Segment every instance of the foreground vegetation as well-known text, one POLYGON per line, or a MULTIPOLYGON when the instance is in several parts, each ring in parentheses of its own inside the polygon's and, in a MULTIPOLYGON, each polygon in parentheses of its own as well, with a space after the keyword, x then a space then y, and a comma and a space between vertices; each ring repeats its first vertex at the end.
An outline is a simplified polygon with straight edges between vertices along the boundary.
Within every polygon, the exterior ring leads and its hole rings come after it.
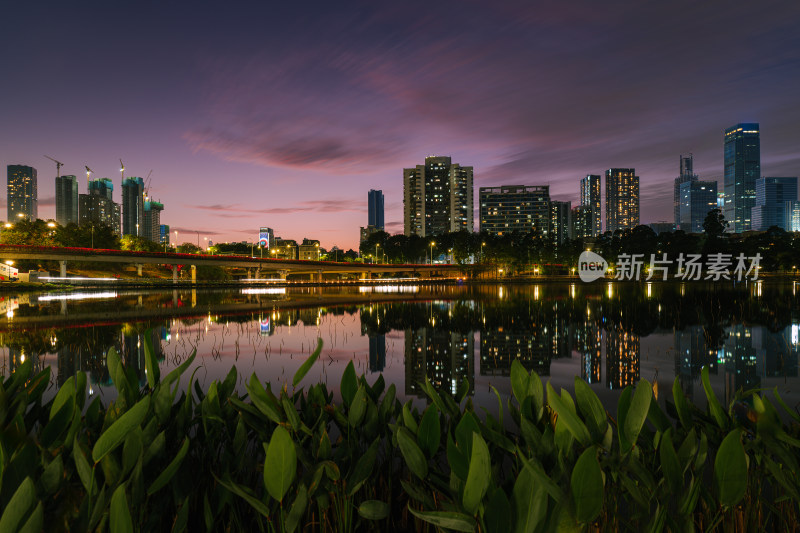
POLYGON ((576 378, 574 392, 557 391, 515 362, 511 371, 513 397, 503 401, 498 393, 497 417, 487 412, 477 416, 464 382, 455 395, 437 392, 429 381, 422 384, 430 401, 422 412, 396 399, 394 384, 386 388, 382 377, 370 385, 349 364, 339 385, 340 403, 324 384, 297 388, 320 354, 322 342, 289 383, 274 391, 252 375, 242 396, 234 392, 239 378, 234 367, 225 379, 202 390, 193 374, 181 384, 181 377, 193 363, 194 354, 162 380, 151 347, 146 345, 147 386, 141 389, 134 370, 125 366, 112 348, 107 355, 108 371, 118 391, 117 400, 104 407, 98 397, 85 406, 87 382, 83 372, 67 380, 52 400, 44 402, 50 369, 34 375, 29 361, 17 368, 0 388, 0 531, 316 531, 455 530, 460 531, 649 530, 693 531, 797 530, 799 496, 800 418, 777 394, 743 393, 725 410, 711 391, 707 369, 701 375, 708 402, 704 411, 686 401, 677 380, 664 410, 653 397, 653 387, 645 380, 622 391, 617 412, 610 416, 587 384, 576 378))

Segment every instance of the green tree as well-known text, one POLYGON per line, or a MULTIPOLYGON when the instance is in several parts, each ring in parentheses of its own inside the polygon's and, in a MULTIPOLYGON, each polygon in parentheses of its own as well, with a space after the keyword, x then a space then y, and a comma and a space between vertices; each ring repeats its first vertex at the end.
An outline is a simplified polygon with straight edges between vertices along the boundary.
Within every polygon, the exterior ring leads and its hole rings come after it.
POLYGON ((65 226, 57 226, 55 232, 55 239, 58 245, 68 247, 76 247, 102 249, 112 249, 117 250, 121 249, 120 238, 111 227, 103 223, 88 221, 79 225, 72 223, 65 226))
POLYGON ((716 208, 708 212, 703 224, 704 232, 710 237, 721 237, 727 228, 728 228, 729 224, 724 217, 721 209, 716 208))
POLYGON ((54 222, 38 219, 34 221, 21 220, 13 224, 9 223, 4 227, 0 233, 0 244, 7 244, 45 246, 57 246, 58 244, 56 237, 58 227, 54 222))
POLYGON ((126 235, 121 238, 121 250, 134 251, 159 252, 164 250, 163 245, 138 236, 130 235, 126 235))

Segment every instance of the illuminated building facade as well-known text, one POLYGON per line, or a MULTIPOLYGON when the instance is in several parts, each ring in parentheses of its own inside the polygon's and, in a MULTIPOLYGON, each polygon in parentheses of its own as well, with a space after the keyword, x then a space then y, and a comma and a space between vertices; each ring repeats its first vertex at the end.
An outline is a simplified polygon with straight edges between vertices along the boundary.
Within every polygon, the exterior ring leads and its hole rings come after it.
POLYGON ((732 232, 740 233, 751 229, 751 211, 755 205, 755 182, 761 176, 760 159, 760 131, 758 123, 741 123, 725 130, 724 139, 724 188, 725 198, 724 217, 731 225, 732 232))
POLYGON ((597 236, 602 232, 601 207, 601 175, 588 175, 580 180, 580 205, 589 207, 591 215, 591 236, 597 236))
POLYGON ((556 243, 560 244, 565 242, 570 238, 571 218, 571 202, 558 201, 554 200, 550 202, 549 214, 550 222, 550 235, 556 243))
POLYGON ((751 230, 765 231, 771 227, 776 226, 782 229, 787 229, 788 223, 786 216, 786 203, 798 201, 798 177, 765 177, 755 180, 756 200, 751 212, 751 230))
POLYGON ((639 336, 618 326, 605 331, 606 343, 606 372, 607 388, 612 389, 622 389, 629 385, 634 385, 638 382, 640 375, 640 340, 639 336))
POLYGON ((606 183, 606 231, 612 232, 630 230, 639 225, 640 221, 639 200, 639 177, 635 175, 635 168, 613 168, 606 171, 605 175, 606 183))
POLYGON ((144 201, 143 224, 143 231, 140 232, 142 237, 153 242, 161 242, 161 226, 160 219, 161 213, 164 209, 164 205, 162 203, 154 201, 144 201))
POLYGON ((537 233, 541 235, 548 235, 550 228, 550 201, 549 186, 531 186, 514 185, 497 187, 483 187, 479 189, 480 215, 480 231, 495 235, 502 235, 516 231, 523 233, 537 233))
POLYGON ((63 226, 72 223, 79 223, 79 204, 78 181, 75 175, 66 175, 55 178, 56 222, 63 226))
POLYGON ((129 177, 124 180, 122 186, 122 227, 123 235, 128 235, 143 236, 145 230, 144 223, 144 183, 142 177, 129 177))
POLYGON ((708 213, 717 207, 717 185, 716 181, 701 181, 696 180, 686 181, 680 185, 680 199, 679 214, 680 224, 679 228, 683 231, 689 233, 701 233, 704 231, 703 224, 708 213))
POLYGON ((675 228, 688 232, 694 231, 681 227, 682 184, 695 181, 699 179, 697 175, 693 173, 693 154, 686 156, 682 154, 680 157, 680 171, 679 175, 674 181, 673 201, 674 207, 674 220, 675 228))
POLYGON ((470 232, 474 230, 473 205, 473 167, 463 167, 452 162, 450 157, 431 156, 425 159, 425 164, 410 168, 404 169, 404 235, 415 235, 426 237, 464 230, 470 232))
POLYGON ((113 183, 107 178, 90 181, 88 185, 88 194, 83 194, 79 195, 79 220, 81 224, 88 223, 101 223, 109 226, 117 234, 121 234, 120 215, 120 205, 113 201, 113 183))
POLYGON ((425 382, 426 377, 430 380, 435 389, 455 393, 464 379, 468 381, 470 394, 474 389, 474 332, 464 333, 445 331, 432 327, 405 330, 405 395, 426 396, 418 384, 425 382))
POLYGON ((38 217, 38 204, 37 171, 34 167, 22 165, 7 165, 7 220, 12 223, 22 219, 34 222, 38 217))

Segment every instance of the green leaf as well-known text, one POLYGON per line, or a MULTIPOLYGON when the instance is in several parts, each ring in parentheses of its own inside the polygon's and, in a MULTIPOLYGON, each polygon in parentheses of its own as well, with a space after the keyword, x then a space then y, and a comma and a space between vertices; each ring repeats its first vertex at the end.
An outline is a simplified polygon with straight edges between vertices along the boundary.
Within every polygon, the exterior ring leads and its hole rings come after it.
POLYGON ((512 494, 515 520, 515 533, 531 533, 537 530, 539 526, 546 518, 546 514, 548 497, 543 485, 535 480, 533 472, 527 468, 523 468, 519 473, 514 485, 512 494))
POLYGON ((679 420, 682 426, 686 429, 692 428, 692 416, 678 377, 676 377, 674 381, 672 390, 674 403, 679 420))
POLYGON ((267 447, 263 474, 264 482, 268 492, 275 500, 282 501, 289 489, 296 476, 297 460, 295 446, 289 433, 284 427, 277 426, 267 447))
POLYGON ((704 366, 701 371, 701 380, 707 399, 710 412, 720 428, 725 429, 727 426, 727 417, 712 388, 710 382, 708 366, 704 366))
POLYGON ((507 533, 511 531, 512 521, 513 516, 512 511, 511 504, 505 492, 501 488, 497 488, 490 493, 485 510, 484 518, 487 533, 507 533))
POLYGON ((75 377, 70 377, 60 387, 51 405, 49 416, 49 420, 52 420, 61 408, 71 399, 75 396, 75 377))
POLYGON ((144 346, 145 368, 148 384, 153 390, 160 381, 160 370, 152 344, 150 330, 148 330, 144 336, 144 346))
POLYGON ((147 490, 147 494, 151 495, 159 490, 163 487, 174 477, 181 465, 183 460, 187 453, 189 448, 189 438, 185 437, 179 451, 169 464, 159 475, 147 490))
POLYGON ((417 444, 416 440, 409 430, 404 427, 399 427, 397 431, 397 439, 400 450, 410 470, 418 477, 423 480, 427 477, 428 471, 428 466, 427 461, 423 453, 417 444))
POLYGON ((115 533, 133 533, 133 524, 125 492, 125 485, 121 484, 114 492, 111 499, 110 516, 110 530, 115 533))
POLYGON ((364 386, 360 385, 357 390, 357 391, 352 400, 348 414, 348 421, 351 427, 355 427, 359 425, 363 419, 367 409, 367 403, 368 397, 367 392, 364 386))
POLYGON ((597 458, 597 451, 593 446, 583 452, 575 464, 571 477, 571 489, 575 506, 577 520, 583 523, 593 522, 601 512, 603 501, 603 478, 601 468, 597 458))
POLYGON ((747 487, 747 473, 748 467, 746 453, 741 441, 741 430, 737 428, 730 432, 723 440, 718 450, 714 463, 714 475, 719 494, 720 504, 728 508, 733 507, 744 497, 747 487))
POLYGON ((530 376, 518 359, 514 359, 511 364, 510 375, 513 396, 515 397, 519 405, 522 405, 523 401, 529 396, 529 386, 530 376))
MULTIPOLYGON (((48 495, 56 492, 64 477, 64 467, 61 453, 59 454, 45 467, 41 476, 40 480, 45 491, 48 495)), ((0 470, 2 469, 2 465, 0 462, 0 470)))
POLYGON ((409 505, 408 510, 415 516, 426 522, 433 524, 439 527, 464 532, 474 532, 477 527, 475 520, 468 515, 455 512, 443 512, 437 511, 427 512, 414 510, 409 505))
POLYGON ((43 529, 44 516, 42 503, 40 501, 36 507, 18 533, 40 533, 43 529))
POLYGON ((588 384, 577 375, 574 380, 575 386, 575 395, 577 406, 586 421, 592 435, 595 440, 601 438, 605 432, 608 424, 606 412, 602 404, 597 396, 588 384))
POLYGON ((352 496, 363 484, 369 477, 372 472, 377 455, 377 450, 380 439, 376 439, 370 446, 365 453, 358 458, 352 473, 348 480, 348 495, 352 496))
POLYGON ((358 389, 358 381, 352 360, 350 361, 346 367, 341 380, 340 390, 345 406, 349 407, 358 389))
POLYGON ((169 387, 173 382, 177 381, 193 362, 196 356, 196 347, 187 359, 180 365, 175 369, 168 374, 165 379, 160 382, 163 387, 169 387))
POLYGON ((72 453, 75 466, 82 484, 87 493, 91 495, 97 490, 97 485, 94 481, 93 476, 94 476, 93 471, 86 458, 76 436, 74 440, 72 453))
MULTIPOLYGON (((224 479, 219 479, 212 473, 219 483, 230 492, 237 495, 243 499, 262 515, 265 517, 269 518, 271 514, 269 508, 260 500, 254 496, 250 490, 245 487, 235 484, 228 476, 224 479)), ((210 529, 213 524, 213 515, 206 520, 207 527, 210 529)))
POLYGON ((491 460, 487 444, 479 433, 473 433, 472 451, 469 465, 469 469, 462 500, 463 506, 466 511, 474 515, 477 511, 479 505, 488 488, 491 477, 491 460))
POLYGON ((146 396, 120 417, 109 427, 103 432, 96 442, 92 451, 92 457, 95 463, 97 463, 120 444, 124 441, 130 431, 139 426, 149 411, 150 403, 150 396, 146 396))
POLYGON ((418 442, 422 450, 426 452, 428 458, 432 458, 436 453, 439 447, 441 439, 441 431, 439 415, 439 409, 432 403, 425 411, 420 421, 417 436, 418 442))
POLYGON ((292 382, 293 387, 296 387, 302 380, 319 357, 321 353, 323 345, 323 340, 319 337, 317 347, 309 357, 300 367, 294 375, 292 382))
POLYGON ((0 517, 0 531, 5 532, 16 532, 20 527, 32 508, 37 504, 36 493, 34 484, 30 477, 26 477, 16 490, 7 505, 0 517))
POLYGON ((418 425, 411 412, 409 408, 410 401, 403 405, 401 413, 402 415, 403 423, 407 429, 409 429, 415 435, 418 431, 418 425))
POLYGON ((298 488, 297 494, 290 508, 285 524, 285 531, 288 533, 293 533, 297 528, 305 512, 308 500, 308 492, 306 487, 302 483, 298 488))
POLYGON ((282 418, 279 413, 279 407, 276 400, 265 390, 254 372, 249 381, 245 386, 251 401, 259 411, 272 421, 279 425, 282 421, 282 418))
POLYGON ((358 508, 359 515, 364 518, 370 520, 382 520, 389 516, 390 505, 378 500, 366 500, 358 508))
POLYGON ((635 445, 648 414, 652 397, 652 386, 647 380, 641 379, 637 385, 624 420, 619 420, 618 423, 623 425, 625 435, 629 448, 621 450, 626 453, 635 445))
POLYGON ((558 420, 563 423, 569 431, 583 446, 587 446, 591 440, 588 430, 581 420, 577 416, 574 410, 569 407, 556 393, 549 381, 547 384, 547 397, 549 405, 555 410, 558 415, 558 420))
POLYGON ((671 430, 663 434, 659 447, 662 473, 671 492, 676 495, 680 492, 683 486, 683 470, 680 465, 679 459, 674 447, 671 430))

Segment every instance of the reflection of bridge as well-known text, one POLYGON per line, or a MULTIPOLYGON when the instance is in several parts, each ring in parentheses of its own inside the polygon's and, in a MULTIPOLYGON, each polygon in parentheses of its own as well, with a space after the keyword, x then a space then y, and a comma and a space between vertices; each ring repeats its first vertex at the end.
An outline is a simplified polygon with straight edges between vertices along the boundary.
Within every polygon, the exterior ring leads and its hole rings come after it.
POLYGON ((164 265, 172 267, 173 281, 177 281, 179 267, 185 265, 191 266, 192 280, 196 280, 196 266, 211 266, 246 269, 248 278, 259 279, 262 274, 271 273, 284 280, 290 274, 310 275, 313 280, 322 281, 323 274, 350 275, 354 274, 366 278, 381 274, 404 274, 415 277, 454 276, 462 272, 463 268, 458 265, 440 264, 427 265, 421 264, 372 264, 303 260, 290 260, 241 256, 224 256, 197 254, 126 251, 97 249, 30 246, 24 245, 0 245, 0 260, 35 260, 58 261, 60 265, 60 277, 67 277, 67 262, 116 263, 134 264, 140 277, 142 265, 164 265))

